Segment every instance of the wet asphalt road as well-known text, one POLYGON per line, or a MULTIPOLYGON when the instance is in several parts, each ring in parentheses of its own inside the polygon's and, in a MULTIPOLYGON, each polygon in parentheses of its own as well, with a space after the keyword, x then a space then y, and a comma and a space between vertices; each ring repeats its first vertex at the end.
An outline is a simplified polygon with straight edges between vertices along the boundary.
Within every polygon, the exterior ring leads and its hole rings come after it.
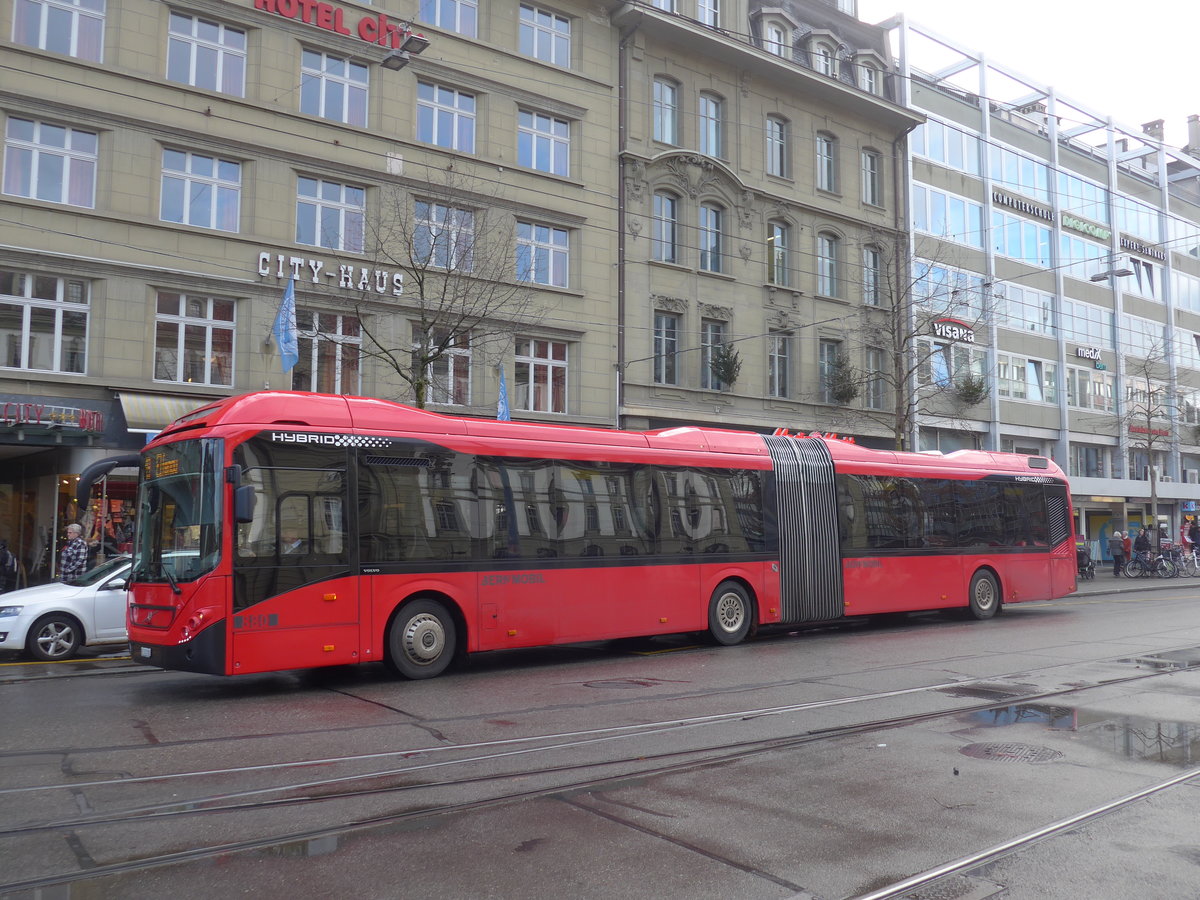
POLYGON ((1011 607, 998 619, 981 624, 947 614, 777 634, 734 648, 701 647, 679 639, 493 654, 433 682, 396 682, 378 666, 226 679, 145 670, 113 657, 46 666, 0 659, 0 859, 0 897, 205 897, 253 892, 258 897, 753 898, 892 896, 954 898, 1194 897, 1200 895, 1200 703, 1200 579, 1143 584, 1099 576, 1072 599, 1011 607), (939 881, 918 886, 921 874, 945 872, 939 881))

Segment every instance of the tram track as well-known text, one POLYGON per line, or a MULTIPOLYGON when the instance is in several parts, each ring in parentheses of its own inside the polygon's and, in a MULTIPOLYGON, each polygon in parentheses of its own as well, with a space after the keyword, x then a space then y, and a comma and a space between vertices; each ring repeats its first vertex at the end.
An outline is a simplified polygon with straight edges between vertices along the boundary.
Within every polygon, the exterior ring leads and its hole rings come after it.
MULTIPOLYGON (((1142 672, 1083 686, 989 698, 951 708, 869 720, 779 736, 716 743, 653 754, 635 752, 606 759, 533 766, 412 783, 413 775, 451 768, 487 765, 531 755, 573 752, 597 745, 838 706, 995 683, 998 677, 964 680, 821 701, 745 709, 718 714, 576 732, 538 735, 454 746, 444 746, 119 779, 108 779, 4 789, 0 796, 59 790, 77 791, 135 784, 241 775, 268 770, 287 770, 401 757, 413 762, 406 766, 239 791, 227 791, 107 813, 33 822, 0 830, 0 838, 61 831, 75 837, 90 830, 217 815, 234 815, 313 804, 359 801, 368 798, 415 797, 401 808, 339 822, 326 828, 287 831, 178 852, 152 853, 135 859, 1 885, 0 893, 37 889, 74 880, 135 871, 418 820, 452 815, 549 796, 604 790, 615 783, 648 779, 729 763, 765 754, 1007 706, 1061 699, 1100 687, 1116 686, 1170 676, 1176 669, 1142 672), (534 775, 562 779, 535 789, 503 790, 492 796, 457 802, 434 802, 430 793, 480 786, 518 783, 534 775), (462 758, 438 758, 465 751, 473 754, 462 758)), ((1040 667, 999 677, 1014 680, 1055 667, 1040 667)))

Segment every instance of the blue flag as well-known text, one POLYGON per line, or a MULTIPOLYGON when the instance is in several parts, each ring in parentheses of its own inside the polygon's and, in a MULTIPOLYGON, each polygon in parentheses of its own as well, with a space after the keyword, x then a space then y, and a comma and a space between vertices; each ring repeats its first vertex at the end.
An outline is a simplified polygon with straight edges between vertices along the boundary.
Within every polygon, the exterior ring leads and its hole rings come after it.
POLYGON ((290 280, 273 325, 273 332, 279 351, 283 372, 289 372, 297 363, 299 358, 294 284, 295 280, 294 275, 290 280))
POLYGON ((497 406, 497 419, 501 421, 511 421, 504 370, 503 365, 500 368, 500 375, 499 392, 497 406))

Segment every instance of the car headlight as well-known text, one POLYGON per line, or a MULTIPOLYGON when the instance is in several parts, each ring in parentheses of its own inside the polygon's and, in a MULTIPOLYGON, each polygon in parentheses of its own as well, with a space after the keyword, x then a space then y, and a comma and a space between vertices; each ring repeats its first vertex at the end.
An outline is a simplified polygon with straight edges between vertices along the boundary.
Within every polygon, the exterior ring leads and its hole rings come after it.
POLYGON ((15 616, 20 614, 23 609, 23 606, 16 605, 18 606, 0 606, 0 617, 9 616, 15 616))

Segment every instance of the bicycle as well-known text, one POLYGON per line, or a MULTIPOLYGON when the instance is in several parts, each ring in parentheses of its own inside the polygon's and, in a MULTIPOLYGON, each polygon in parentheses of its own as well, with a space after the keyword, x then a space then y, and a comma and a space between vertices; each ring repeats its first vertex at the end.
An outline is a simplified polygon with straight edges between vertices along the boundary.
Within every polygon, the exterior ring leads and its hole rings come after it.
POLYGON ((1174 577, 1178 574, 1178 568, 1168 559, 1161 555, 1151 558, 1149 552, 1136 553, 1126 566, 1124 573, 1127 577, 1134 578, 1152 576, 1165 578, 1174 577))

